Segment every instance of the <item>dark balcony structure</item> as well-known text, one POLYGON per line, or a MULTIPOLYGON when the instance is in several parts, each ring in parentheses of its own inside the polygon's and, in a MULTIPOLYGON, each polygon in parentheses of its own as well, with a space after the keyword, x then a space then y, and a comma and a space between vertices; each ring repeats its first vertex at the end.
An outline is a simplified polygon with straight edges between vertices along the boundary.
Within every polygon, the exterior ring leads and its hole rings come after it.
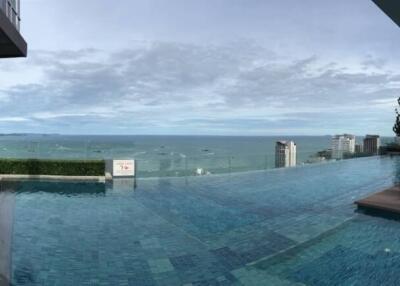
POLYGON ((0 0, 0 58, 19 57, 27 57, 27 44, 19 32, 20 28, 20 0, 0 0))
POLYGON ((381 8, 383 12, 385 12, 399 27, 400 25, 400 1, 396 0, 373 0, 377 6, 381 8))

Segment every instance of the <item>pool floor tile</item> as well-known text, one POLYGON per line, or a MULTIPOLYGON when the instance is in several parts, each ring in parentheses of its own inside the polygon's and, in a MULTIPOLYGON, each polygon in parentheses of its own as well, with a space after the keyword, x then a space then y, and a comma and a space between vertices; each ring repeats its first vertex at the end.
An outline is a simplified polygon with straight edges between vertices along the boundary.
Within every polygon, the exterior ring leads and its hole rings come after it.
POLYGON ((148 263, 150 267, 152 273, 162 273, 172 271, 174 270, 174 268, 169 259, 165 258, 166 259, 158 259, 148 260, 148 263))
POLYGON ((203 178, 174 178, 141 180, 135 192, 114 191, 110 185, 65 183, 22 182, 16 190, 12 248, 12 282, 14 286, 79 285, 133 285, 137 286, 172 285, 265 285, 270 286, 305 285, 353 283, 356 276, 366 286, 371 286, 385 274, 391 284, 395 280, 400 264, 397 258, 400 248, 398 221, 366 216, 355 212, 352 204, 355 196, 362 196, 388 184, 395 177, 400 160, 394 158, 351 160, 343 162, 268 172, 253 172, 231 176, 207 176, 203 178), (351 274, 346 272, 347 266, 354 270, 351 274), (340 274, 349 279, 341 281, 340 274), (321 270, 321 276, 315 269, 321 270))

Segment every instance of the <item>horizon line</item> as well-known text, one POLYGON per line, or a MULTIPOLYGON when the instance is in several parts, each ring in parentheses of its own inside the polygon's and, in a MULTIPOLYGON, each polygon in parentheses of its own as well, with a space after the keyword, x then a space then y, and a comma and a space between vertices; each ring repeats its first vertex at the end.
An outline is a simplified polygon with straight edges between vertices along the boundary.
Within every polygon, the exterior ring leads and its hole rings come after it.
POLYGON ((244 135, 226 134, 104 134, 98 133, 94 134, 74 133, 43 133, 21 132, 13 132, 11 133, 0 133, 0 136, 27 136, 31 135, 54 136, 167 136, 186 137, 184 136, 191 137, 203 137, 201 136, 208 137, 331 137, 337 135, 348 134, 353 135, 357 137, 364 137, 367 135, 377 135, 381 137, 396 137, 396 135, 382 135, 375 133, 369 133, 362 135, 353 134, 348 132, 343 133, 327 134, 321 135, 311 134, 307 135, 293 134, 289 135, 281 134, 273 135, 275 134, 266 135, 268 134, 262 135, 248 135, 242 134, 244 135))

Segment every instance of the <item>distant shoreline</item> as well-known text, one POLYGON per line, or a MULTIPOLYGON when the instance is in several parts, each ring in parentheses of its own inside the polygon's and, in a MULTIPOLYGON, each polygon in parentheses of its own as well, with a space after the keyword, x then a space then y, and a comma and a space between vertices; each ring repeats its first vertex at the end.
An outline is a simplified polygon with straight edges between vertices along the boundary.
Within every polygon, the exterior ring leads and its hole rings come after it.
MULTIPOLYGON (((146 137, 220 137, 243 138, 281 138, 286 139, 284 138, 315 137, 331 137, 335 135, 214 135, 184 134, 72 134, 50 133, 0 133, 0 136, 4 137, 7 136, 18 136, 22 137, 27 136, 75 136, 92 136, 97 137, 95 136, 110 137, 127 137, 131 136, 146 137)), ((387 135, 381 135, 382 138, 394 138, 394 135, 391 136, 387 135)), ((354 135, 357 137, 365 137, 365 135, 354 135)))
POLYGON ((44 134, 38 133, 0 133, 0 136, 61 136, 61 134, 53 133, 42 133, 44 134))

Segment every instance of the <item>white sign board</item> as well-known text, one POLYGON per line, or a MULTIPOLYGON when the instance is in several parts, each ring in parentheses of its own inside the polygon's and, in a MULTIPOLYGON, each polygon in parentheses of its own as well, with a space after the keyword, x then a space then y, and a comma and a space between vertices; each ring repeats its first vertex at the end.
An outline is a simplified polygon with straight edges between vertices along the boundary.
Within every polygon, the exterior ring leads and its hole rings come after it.
POLYGON ((112 176, 115 177, 134 177, 135 175, 135 161, 133 160, 113 160, 113 172, 112 176))

